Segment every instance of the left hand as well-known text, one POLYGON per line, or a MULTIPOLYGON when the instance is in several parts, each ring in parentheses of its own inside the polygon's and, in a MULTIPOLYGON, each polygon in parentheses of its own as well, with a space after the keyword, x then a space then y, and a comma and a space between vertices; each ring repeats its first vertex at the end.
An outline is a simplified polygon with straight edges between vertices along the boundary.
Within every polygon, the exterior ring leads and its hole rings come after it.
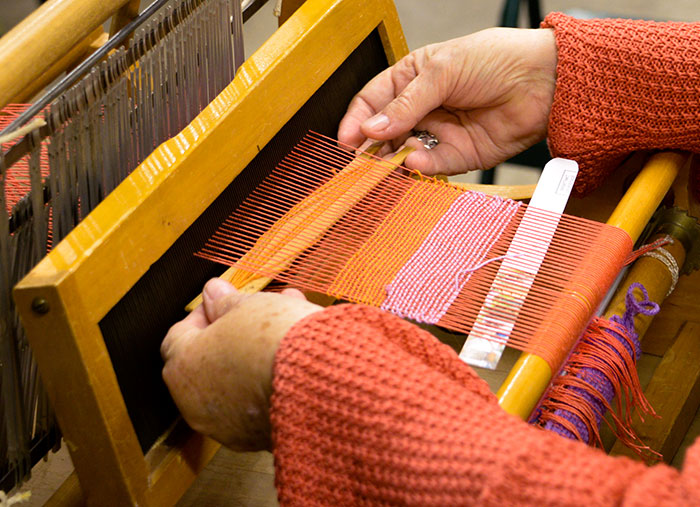
POLYGON ((242 294, 225 281, 215 278, 204 286, 203 303, 189 315, 171 328, 161 346, 161 353, 165 362, 163 377, 178 408, 189 425, 197 431, 210 436, 236 451, 250 451, 270 448, 269 400, 272 390, 272 371, 275 354, 279 344, 289 329, 298 321, 322 308, 307 301, 299 291, 289 289, 281 294, 268 293, 242 294))

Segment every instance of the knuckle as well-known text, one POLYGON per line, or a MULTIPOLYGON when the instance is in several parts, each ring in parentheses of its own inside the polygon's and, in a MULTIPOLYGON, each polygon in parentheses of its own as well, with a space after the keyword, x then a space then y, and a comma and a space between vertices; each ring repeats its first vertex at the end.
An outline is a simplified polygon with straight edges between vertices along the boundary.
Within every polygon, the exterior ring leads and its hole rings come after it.
POLYGON ((160 349, 161 356, 165 362, 166 361, 171 358, 174 353, 175 344, 177 343, 177 338, 178 334, 176 328, 177 324, 170 328, 164 339, 161 344, 160 349))
POLYGON ((400 93, 389 106, 395 111, 399 111, 405 113, 413 111, 415 105, 412 97, 407 93, 400 93))

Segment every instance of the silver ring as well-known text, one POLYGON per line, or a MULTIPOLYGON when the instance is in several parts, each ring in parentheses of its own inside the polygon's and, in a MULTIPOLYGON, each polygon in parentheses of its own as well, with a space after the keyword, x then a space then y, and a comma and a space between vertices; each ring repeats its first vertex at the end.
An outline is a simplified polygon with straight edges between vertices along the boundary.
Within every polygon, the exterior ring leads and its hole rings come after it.
POLYGON ((440 143, 436 136, 429 132, 425 130, 420 131, 414 131, 414 135, 418 141, 420 141, 427 150, 430 150, 436 147, 440 143))

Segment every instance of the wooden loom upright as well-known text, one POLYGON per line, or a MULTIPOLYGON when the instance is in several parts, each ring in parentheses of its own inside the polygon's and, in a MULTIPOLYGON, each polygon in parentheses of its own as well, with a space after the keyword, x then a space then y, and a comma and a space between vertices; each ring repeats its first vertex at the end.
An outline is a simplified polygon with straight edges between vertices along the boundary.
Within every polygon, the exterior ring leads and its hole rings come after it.
MULTIPOLYGON (((140 446, 100 324, 169 253, 175 244, 204 216, 212 203, 236 184, 235 178, 261 153, 269 160, 282 157, 288 147, 275 145, 278 133, 284 129, 318 128, 316 119, 294 124, 293 118, 307 107, 321 109, 310 102, 332 75, 364 44, 379 44, 386 60, 379 65, 392 64, 408 52, 392 1, 364 2, 360 0, 310 0, 246 62, 235 79, 184 131, 162 145, 16 287, 15 298, 72 457, 85 499, 94 505, 123 504, 157 505, 174 503, 219 447, 212 441, 190 432, 159 438, 146 452, 140 446)), ((516 405, 531 404, 536 392, 524 398, 517 379, 545 378, 536 358, 525 358, 511 381, 503 388, 516 405)), ((656 164, 646 173, 659 192, 646 202, 649 217, 671 184, 676 162, 656 164)), ((208 275, 202 274, 202 279, 183 289, 182 300, 188 302, 208 275)), ((368 68, 366 77, 359 77, 352 86, 354 94, 376 70, 368 68)), ((163 290, 163 298, 170 299, 169 290, 163 290)), ((522 414, 525 409, 507 409, 522 414)), ((185 307, 178 300, 172 306, 185 307)))

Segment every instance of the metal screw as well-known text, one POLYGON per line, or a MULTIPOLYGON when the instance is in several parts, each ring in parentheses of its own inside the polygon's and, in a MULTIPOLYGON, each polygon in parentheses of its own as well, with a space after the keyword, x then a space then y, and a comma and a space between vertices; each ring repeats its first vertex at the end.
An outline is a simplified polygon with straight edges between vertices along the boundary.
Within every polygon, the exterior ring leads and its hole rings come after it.
POLYGON ((48 301, 45 299, 40 297, 36 297, 32 302, 31 308, 34 312, 42 315, 48 313, 49 309, 50 309, 48 301))

